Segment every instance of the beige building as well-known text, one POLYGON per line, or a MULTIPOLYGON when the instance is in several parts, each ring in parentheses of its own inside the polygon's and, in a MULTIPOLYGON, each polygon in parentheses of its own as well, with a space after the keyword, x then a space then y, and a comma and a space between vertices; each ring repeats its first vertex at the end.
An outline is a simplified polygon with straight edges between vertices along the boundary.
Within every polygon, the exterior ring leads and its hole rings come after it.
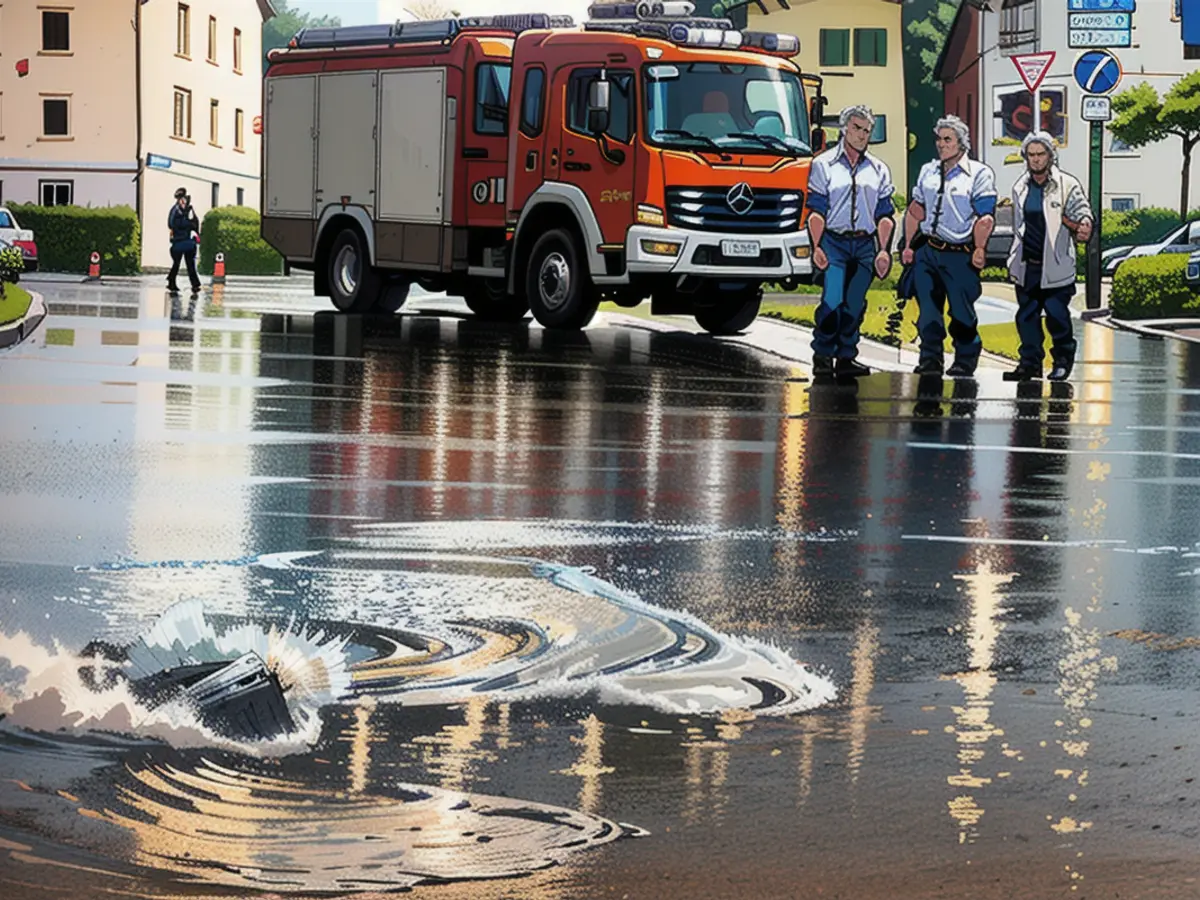
POLYGON ((777 5, 778 0, 765 0, 766 14, 755 2, 747 5, 747 30, 792 33, 800 39, 800 53, 794 58, 804 72, 819 75, 823 80, 823 90, 829 102, 825 111, 830 142, 837 139, 836 118, 839 111, 848 105, 867 104, 878 117, 874 140, 880 141, 870 149, 889 166, 896 189, 907 194, 908 176, 907 168, 908 144, 903 48, 902 2, 898 0, 790 0, 787 10, 777 5))
POLYGON ((215 205, 259 206, 260 142, 253 123, 261 113, 261 26, 274 12, 268 0, 0 0, 0 202, 90 206, 128 205, 140 213, 143 230, 142 265, 153 269, 170 265, 166 220, 176 188, 187 187, 200 218, 215 205))

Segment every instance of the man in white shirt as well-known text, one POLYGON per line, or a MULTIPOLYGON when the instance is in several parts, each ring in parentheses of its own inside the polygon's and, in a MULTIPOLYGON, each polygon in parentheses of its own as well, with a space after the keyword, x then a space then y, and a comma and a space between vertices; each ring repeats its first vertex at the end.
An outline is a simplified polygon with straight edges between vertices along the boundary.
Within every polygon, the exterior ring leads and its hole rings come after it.
POLYGON ((944 306, 948 300, 950 317, 949 332, 955 346, 955 361, 945 373, 953 377, 972 377, 982 350, 975 304, 982 292, 980 274, 986 263, 986 245, 993 229, 997 193, 993 171, 983 163, 969 158, 970 142, 968 126, 955 116, 941 118, 935 126, 938 158, 921 167, 905 217, 906 248, 902 255, 902 264, 913 267, 913 278, 919 305, 918 329, 921 348, 917 374, 942 374, 945 336, 944 306))
POLYGON ((1070 377, 1076 350, 1069 304, 1076 290, 1076 241, 1086 243, 1093 231, 1093 216, 1084 188, 1078 179, 1058 168, 1057 150, 1052 136, 1041 131, 1028 134, 1021 145, 1027 169, 1013 186, 1014 235, 1008 261, 1009 275, 1016 287, 1018 305, 1016 324, 1021 341, 1019 365, 1004 375, 1005 380, 1022 381, 1041 379, 1045 355, 1042 312, 1052 341, 1050 380, 1063 381, 1070 377))
POLYGON ((866 310, 866 293, 874 275, 883 279, 891 268, 890 242, 894 226, 894 187, 888 165, 866 152, 876 119, 866 106, 851 106, 840 112, 841 139, 834 147, 816 156, 811 166, 808 187, 808 228, 815 267, 824 273, 822 299, 816 314, 812 345, 815 375, 861 376, 870 370, 856 361, 861 325, 866 310))

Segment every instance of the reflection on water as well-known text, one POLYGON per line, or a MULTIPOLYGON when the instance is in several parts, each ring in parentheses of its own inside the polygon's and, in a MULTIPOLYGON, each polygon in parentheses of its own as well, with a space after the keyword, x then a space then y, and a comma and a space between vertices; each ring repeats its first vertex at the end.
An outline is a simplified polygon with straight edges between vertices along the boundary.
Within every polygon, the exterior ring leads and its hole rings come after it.
MULTIPOLYGON (((568 858, 569 832, 589 835, 586 846, 609 840, 601 821, 634 820, 662 836, 667 826, 709 871, 727 864, 714 847, 734 846, 764 872, 792 862, 778 842, 804 843, 807 864, 835 866, 853 837, 860 859, 897 859, 892 847, 1012 854, 1012 835, 1031 835, 1037 853, 1068 852, 1069 871, 1111 829, 1095 774, 1113 761, 1097 737, 1102 693, 1118 674, 1101 637, 1118 627, 1177 633, 1198 590, 1176 556, 1141 556, 1127 569, 1112 565, 1113 545, 1074 546, 1072 538, 1124 540, 1126 549, 1195 545, 1188 461, 1174 457, 1200 422, 1181 392, 1191 367, 1164 381, 1170 361, 1084 326, 1083 384, 1018 387, 880 373, 853 386, 812 386, 793 372, 707 338, 594 329, 581 339, 535 329, 405 316, 386 323, 361 317, 242 316, 229 292, 202 310, 163 308, 154 322, 76 319, 76 346, 50 349, 120 372, 51 425, 104 404, 89 452, 66 452, 43 438, 45 421, 8 416, 56 475, 32 474, 28 492, 56 510, 31 527, 11 531, 11 557, 83 565, 128 553, 140 560, 219 559, 301 549, 314 555, 272 570, 214 564, 188 571, 75 572, 16 567, 19 612, 2 624, 31 627, 50 609, 42 634, 80 647, 97 631, 125 641, 183 595, 203 598, 207 609, 274 622, 300 617, 372 624, 399 637, 354 669, 345 703, 325 710, 323 738, 313 748, 279 764, 210 754, 123 756, 116 789, 66 790, 101 818, 45 811, 43 820, 110 828, 87 845, 111 854, 115 841, 136 836, 137 855, 183 879, 243 886, 275 878, 293 885, 400 884, 444 870, 460 855, 467 870, 499 875, 568 858), (652 609, 589 593, 571 595, 547 579, 510 578, 497 558, 561 561, 560 575, 599 574, 652 609), (787 661, 800 661, 843 690, 774 720, 754 706, 785 706, 808 683, 787 661), (194 832, 202 808, 223 827, 198 836, 197 854, 219 866, 172 854, 171 829, 194 832), (499 801, 497 817, 483 816, 483 794, 526 799, 553 807, 550 820, 509 816, 525 799, 499 801), (1057 686, 1059 728, 1031 726, 1057 686), (100 510, 89 529, 59 525, 84 505, 100 510), (310 817, 294 835, 280 832, 305 809, 310 817), (100 339, 103 332, 136 333, 137 340, 100 339)), ((1160 684, 1194 684, 1183 654, 1161 654, 1160 684)), ((600 856, 590 878, 605 867, 643 864, 637 850, 600 856)), ((540 881, 520 896, 556 895, 540 881)))

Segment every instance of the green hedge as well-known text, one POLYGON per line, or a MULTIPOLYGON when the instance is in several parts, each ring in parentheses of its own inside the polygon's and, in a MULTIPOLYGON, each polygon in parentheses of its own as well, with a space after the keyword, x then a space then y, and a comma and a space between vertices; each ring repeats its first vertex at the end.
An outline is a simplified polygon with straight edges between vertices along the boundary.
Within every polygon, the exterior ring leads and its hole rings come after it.
POLYGON ((128 206, 98 207, 57 206, 47 207, 29 204, 10 204, 9 207, 22 227, 33 231, 39 254, 39 268, 43 271, 86 274, 90 264, 90 256, 93 251, 100 252, 103 275, 135 275, 140 273, 141 228, 134 209, 128 206))
POLYGON ((1122 264, 1115 273, 1109 305, 1117 318, 1129 319, 1148 318, 1167 318, 1192 315, 1200 316, 1200 299, 1186 284, 1185 275, 1188 258, 1186 254, 1161 254, 1153 256, 1134 258, 1122 264))
POLYGON ((238 206, 227 206, 213 209, 206 214, 202 223, 199 268, 201 273, 211 276, 216 253, 223 252, 227 275, 277 275, 282 273, 282 257, 261 238, 260 214, 251 208, 238 206))

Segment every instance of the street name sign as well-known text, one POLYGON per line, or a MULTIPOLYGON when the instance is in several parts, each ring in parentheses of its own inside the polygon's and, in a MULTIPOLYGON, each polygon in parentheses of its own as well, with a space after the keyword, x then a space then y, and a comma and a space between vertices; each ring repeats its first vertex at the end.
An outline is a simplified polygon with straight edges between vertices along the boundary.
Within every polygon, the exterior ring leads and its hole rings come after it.
POLYGON ((1112 119, 1111 100, 1108 96, 1084 95, 1082 99, 1082 106, 1081 113, 1083 120, 1091 122, 1106 122, 1112 119))
POLYGON ((1027 88, 1031 93, 1036 91, 1049 70, 1056 56, 1056 51, 1045 51, 1045 52, 1017 55, 1010 57, 1027 88))
POLYGON ((1121 80, 1123 73, 1120 63, 1116 56, 1105 49, 1096 49, 1081 53, 1074 64, 1073 73, 1076 83, 1087 94, 1107 94, 1116 88, 1121 80))
POLYGON ((1073 49, 1094 48, 1128 48, 1132 46, 1132 18, 1136 8, 1136 0, 1068 0, 1068 46, 1073 49))

